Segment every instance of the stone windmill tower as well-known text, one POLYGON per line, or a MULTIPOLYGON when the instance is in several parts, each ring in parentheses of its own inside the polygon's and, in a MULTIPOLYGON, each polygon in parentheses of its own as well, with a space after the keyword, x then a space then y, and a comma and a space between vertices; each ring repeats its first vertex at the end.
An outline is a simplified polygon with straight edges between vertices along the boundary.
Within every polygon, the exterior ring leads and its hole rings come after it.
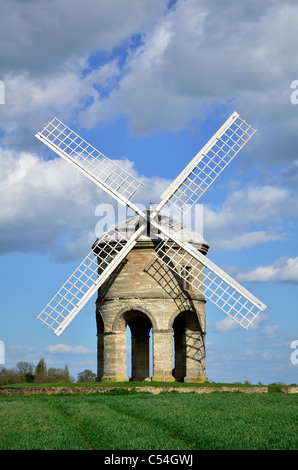
MULTIPOLYGON (((153 344, 153 381, 170 381, 175 380, 192 382, 205 381, 205 299, 202 292, 196 289, 155 257, 153 253, 164 236, 148 225, 146 232, 138 238, 137 242, 124 260, 99 290, 96 305, 96 310, 98 345, 98 380, 107 381, 127 380, 126 373, 126 326, 130 326, 131 336, 131 380, 143 380, 149 377, 149 334, 152 330, 153 344), (174 353, 175 361, 173 370, 173 331, 174 333, 174 353)), ((188 242, 203 254, 207 254, 208 246, 199 234, 184 225, 179 224, 168 217, 162 216, 159 222, 162 226, 168 227, 174 223, 179 237, 188 242)), ((138 215, 114 227, 119 237, 125 239, 138 228, 141 222, 138 215)), ((183 268, 187 275, 191 276, 190 267, 186 264, 183 268)), ((150 211, 146 214, 150 217, 150 211)), ((106 239, 101 243, 106 243, 106 239)))
POLYGON ((100 380, 126 380, 125 353, 126 324, 130 326, 132 333, 132 376, 136 379, 146 379, 149 374, 148 358, 149 332, 152 328, 153 340, 153 379, 162 381, 175 379, 190 381, 205 380, 205 299, 210 300, 246 330, 266 306, 206 257, 207 245, 200 236, 173 220, 162 215, 162 209, 168 204, 185 214, 193 206, 253 135, 255 130, 234 112, 161 196, 161 203, 152 211, 142 212, 131 200, 142 185, 140 181, 105 156, 56 118, 35 136, 120 203, 127 206, 136 213, 136 217, 117 226, 113 226, 96 241, 90 252, 41 313, 37 317, 59 336, 95 293, 99 292, 96 304, 97 312, 98 358, 99 365, 98 376, 100 380), (172 372, 172 330, 175 338, 175 364, 172 372))

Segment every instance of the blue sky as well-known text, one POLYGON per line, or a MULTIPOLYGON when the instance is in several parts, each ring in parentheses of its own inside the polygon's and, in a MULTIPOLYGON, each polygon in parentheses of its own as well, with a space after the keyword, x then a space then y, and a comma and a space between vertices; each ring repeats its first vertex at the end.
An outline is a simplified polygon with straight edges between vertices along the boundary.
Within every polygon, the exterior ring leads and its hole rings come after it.
POLYGON ((235 1, 209 0, 138 0, 34 1, 0 0, 0 79, 5 85, 5 103, 0 105, 0 190, 1 196, 0 225, 1 307, 0 340, 5 344, 5 367, 14 367, 19 360, 36 363, 43 356, 49 367, 64 367, 67 363, 73 377, 86 368, 96 371, 96 329, 93 298, 59 338, 39 322, 36 317, 88 252, 96 237, 95 228, 99 220, 95 210, 101 203, 112 204, 111 199, 41 144, 34 135, 56 115, 108 157, 115 159, 142 180, 146 186, 133 201, 147 206, 150 201, 158 203, 160 195, 226 119, 235 110, 259 131, 202 198, 204 218, 204 237, 210 245, 208 256, 266 304, 267 308, 254 327, 246 331, 227 321, 225 315, 208 301, 207 308, 207 377, 214 381, 231 382, 248 380, 253 383, 298 382, 298 365, 291 363, 291 342, 298 339, 297 303, 298 265, 298 155, 298 107, 292 97, 291 83, 298 78, 297 41, 298 6, 296 1, 252 0, 235 1))

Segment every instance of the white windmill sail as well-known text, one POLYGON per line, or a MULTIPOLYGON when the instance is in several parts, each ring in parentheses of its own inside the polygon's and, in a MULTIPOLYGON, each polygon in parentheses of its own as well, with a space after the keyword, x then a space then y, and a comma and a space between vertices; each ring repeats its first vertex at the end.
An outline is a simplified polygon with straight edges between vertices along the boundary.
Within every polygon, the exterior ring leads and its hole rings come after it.
POLYGON ((148 222, 165 235, 166 239, 161 242, 155 253, 167 266, 201 292, 238 323, 246 329, 266 306, 218 267, 189 244, 157 222, 157 215, 167 202, 181 210, 190 209, 253 135, 255 130, 235 112, 217 132, 162 195, 162 201, 150 216, 140 210, 130 200, 140 188, 142 183, 114 162, 106 157, 56 118, 35 136, 122 204, 126 204, 140 216, 143 225, 129 238, 118 238, 114 226, 101 237, 88 255, 38 317, 44 323, 59 336, 62 332, 98 289, 102 285, 125 258, 147 226, 148 222))
POLYGON ((168 237, 166 240, 162 240, 154 252, 155 256, 166 264, 166 266, 187 282, 195 289, 201 293, 245 329, 249 327, 258 316, 260 312, 264 311, 266 306, 236 281, 215 264, 194 248, 188 242, 183 241, 172 232, 168 232, 165 227, 158 224, 154 225, 168 237))
POLYGON ((35 136, 101 188, 123 205, 128 205, 144 219, 144 224, 128 239, 119 239, 112 226, 109 231, 110 235, 108 243, 104 242, 107 233, 98 241, 96 251, 94 247, 45 308, 37 317, 59 336, 80 311, 98 289, 108 278, 130 251, 147 225, 146 217, 130 200, 141 187, 143 183, 105 156, 59 120, 55 118, 40 132, 35 136))
POLYGON ((54 118, 42 131, 37 133, 36 137, 86 176, 92 181, 118 200, 122 205, 126 205, 129 201, 144 184, 100 152, 58 119, 54 118))
POLYGON ((37 317, 39 319, 50 328, 54 330, 55 334, 59 336, 99 288, 108 278, 127 255, 134 245, 146 226, 144 223, 130 238, 118 238, 113 226, 99 238, 90 252, 44 309, 37 317))
POLYGON ((249 140, 256 131, 240 117, 238 113, 234 112, 201 150, 186 167, 161 196, 162 201, 155 211, 158 212, 164 205, 169 203, 185 214, 193 206, 219 175, 249 140))

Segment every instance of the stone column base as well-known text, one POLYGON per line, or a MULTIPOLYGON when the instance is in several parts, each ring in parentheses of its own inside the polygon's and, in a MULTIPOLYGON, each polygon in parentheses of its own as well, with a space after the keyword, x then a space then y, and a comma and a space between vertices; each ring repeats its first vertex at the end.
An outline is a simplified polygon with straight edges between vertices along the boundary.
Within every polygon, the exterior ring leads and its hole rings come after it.
POLYGON ((184 382, 187 383, 200 383, 208 381, 206 380, 208 379, 204 376, 196 375, 198 376, 187 376, 184 378, 184 382))
POLYGON ((120 382, 129 381, 128 377, 126 376, 122 376, 118 375, 116 376, 103 376, 100 381, 103 382, 120 382))
POLYGON ((161 382, 174 382, 175 380, 175 378, 171 375, 153 375, 152 380, 152 381, 161 382))

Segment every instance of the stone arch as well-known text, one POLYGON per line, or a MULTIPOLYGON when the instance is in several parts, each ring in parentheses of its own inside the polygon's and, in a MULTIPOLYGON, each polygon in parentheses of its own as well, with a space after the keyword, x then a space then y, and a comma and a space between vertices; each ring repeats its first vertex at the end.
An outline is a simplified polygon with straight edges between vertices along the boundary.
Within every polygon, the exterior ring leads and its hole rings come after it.
POLYGON ((202 320, 200 316, 195 308, 193 308, 193 310, 191 305, 187 306, 188 305, 183 305, 179 307, 178 307, 170 317, 169 320, 168 324, 168 328, 170 331, 173 327, 173 324, 175 320, 178 316, 182 314, 186 314, 188 312, 194 314, 195 318, 196 317, 202 331, 204 330, 202 325, 201 324, 201 320, 202 320))
POLYGON ((174 351, 174 366, 173 373, 174 377, 177 381, 192 382, 200 382, 206 380, 205 375, 205 348, 204 333, 201 327, 200 321, 196 312, 189 310, 180 312, 174 316, 172 324, 173 331, 174 351))
POLYGON ((152 325, 152 327, 153 333, 157 328, 156 321, 153 315, 148 310, 141 306, 137 304, 130 304, 123 308, 116 315, 112 325, 112 331, 126 331, 126 326, 127 322, 125 318, 125 316, 128 312, 132 311, 136 311, 140 312, 148 317, 152 325))
POLYGON ((122 317, 129 329, 131 334, 131 381, 141 381, 149 378, 150 372, 150 332, 153 326, 149 316, 143 311, 133 308, 122 313, 122 317))

